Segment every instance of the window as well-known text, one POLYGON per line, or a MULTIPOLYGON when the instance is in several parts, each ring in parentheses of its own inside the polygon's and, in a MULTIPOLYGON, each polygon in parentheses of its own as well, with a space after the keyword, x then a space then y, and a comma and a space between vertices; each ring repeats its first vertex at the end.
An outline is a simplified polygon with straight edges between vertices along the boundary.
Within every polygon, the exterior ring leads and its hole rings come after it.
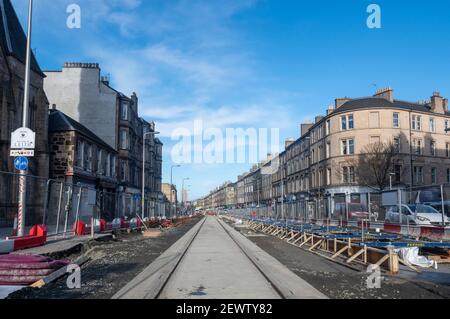
POLYGON ((437 184, 437 170, 436 168, 432 168, 431 170, 431 174, 432 184, 437 184))
POLYGON ((329 142, 327 142, 326 147, 326 157, 327 159, 331 157, 331 143, 329 142))
POLYGON ((331 132, 331 122, 332 121, 328 120, 326 122, 326 135, 329 135, 331 132))
POLYGON ((354 129, 354 117, 353 115, 349 115, 348 118, 348 128, 349 130, 354 129))
POLYGON ((400 114, 398 112, 394 112, 393 115, 393 128, 400 128, 400 114))
POLYGON ((343 167, 343 183, 346 184, 354 183, 355 181, 355 174, 354 167, 343 167))
POLYGON ((92 145, 85 143, 84 146, 84 169, 87 171, 91 172, 92 170, 92 145))
POLYGON ((450 128, 450 121, 449 120, 445 120, 445 130, 447 134, 448 132, 448 131, 450 128))
POLYGON ((103 151, 100 149, 98 149, 97 152, 97 174, 102 175, 104 175, 103 166, 103 151))
POLYGON ((401 141, 400 137, 396 137, 398 138, 394 138, 394 149, 395 153, 401 153, 401 141))
POLYGON ((348 117, 344 116, 342 117, 341 118, 341 129, 343 130, 347 130, 347 118, 348 117))
POLYGON ((413 145, 414 153, 417 155, 422 155, 422 141, 418 139, 414 139, 413 141, 413 145))
POLYGON ((435 119, 431 117, 430 118, 430 132, 434 133, 435 131, 435 119))
POLYGON ((77 157, 76 166, 80 168, 84 168, 84 142, 80 140, 78 140, 77 143, 77 157))
POLYGON ((430 141, 430 155, 432 156, 436 156, 436 142, 434 141, 430 141))
POLYGON ((352 155, 355 153, 354 140, 352 139, 348 139, 346 140, 342 140, 341 150, 341 154, 344 155, 352 155))
POLYGON ((127 121, 128 119, 128 109, 129 105, 128 102, 122 102, 121 107, 121 120, 127 121))
POLYGON ((446 157, 450 157, 450 143, 446 143, 446 157))
POLYGON ((447 182, 450 183, 450 169, 447 169, 447 182))
POLYGON ((106 159, 105 175, 109 177, 111 176, 111 154, 107 154, 106 159))
POLYGON ((423 167, 416 166, 415 168, 414 166, 414 176, 416 184, 420 184, 423 183, 423 167))
POLYGON ((402 182, 401 181, 402 173, 402 169, 403 169, 401 165, 396 165, 394 166, 395 180, 398 183, 402 182))
POLYGON ((331 168, 328 168, 327 171, 327 185, 331 185, 332 183, 332 172, 331 168))
POLYGON ((122 150, 127 150, 128 148, 128 140, 127 131, 125 129, 121 129, 120 134, 120 146, 122 150))
POLYGON ((413 115, 412 118, 412 123, 411 125, 413 130, 421 130, 421 116, 419 115, 413 115))

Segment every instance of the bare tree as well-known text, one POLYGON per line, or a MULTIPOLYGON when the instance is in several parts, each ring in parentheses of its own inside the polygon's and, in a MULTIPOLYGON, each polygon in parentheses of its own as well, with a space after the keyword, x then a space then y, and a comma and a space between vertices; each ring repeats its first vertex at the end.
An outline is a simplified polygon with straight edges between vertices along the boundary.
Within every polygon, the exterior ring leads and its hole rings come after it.
POLYGON ((394 144, 391 142, 388 143, 378 142, 365 146, 360 155, 348 161, 346 165, 354 167, 355 174, 355 178, 360 185, 364 185, 368 187, 375 188, 380 191, 383 191, 390 183, 390 174, 393 173, 394 167, 394 159, 396 155, 396 150, 394 144))

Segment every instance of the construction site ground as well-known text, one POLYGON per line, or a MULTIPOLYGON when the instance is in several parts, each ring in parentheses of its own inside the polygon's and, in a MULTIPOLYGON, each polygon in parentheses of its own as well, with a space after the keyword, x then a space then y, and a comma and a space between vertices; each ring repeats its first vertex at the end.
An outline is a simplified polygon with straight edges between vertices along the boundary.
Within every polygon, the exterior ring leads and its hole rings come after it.
MULTIPOLYGON (((403 268, 399 275, 393 276, 383 273, 383 279, 380 289, 369 289, 366 282, 368 275, 363 268, 352 269, 356 266, 347 267, 289 244, 277 238, 241 229, 241 232, 257 245, 315 288, 330 298, 339 299, 450 299, 450 265, 444 264, 439 266, 439 271, 423 271, 420 275, 403 268)), ((158 257, 191 229, 201 218, 196 218, 181 226, 165 230, 159 238, 145 238, 140 233, 122 234, 114 241, 92 241, 85 245, 79 250, 72 250, 69 256, 59 254, 52 257, 74 260, 85 254, 92 259, 82 267, 82 285, 81 289, 68 290, 65 277, 40 289, 25 288, 9 296, 12 299, 33 299, 37 298, 50 299, 109 299, 117 292, 140 273, 158 257)))
POLYGON ((84 245, 79 251, 72 251, 69 256, 64 256, 59 253, 57 257, 76 261, 80 256, 85 255, 90 257, 90 261, 81 267, 81 275, 82 285, 81 289, 71 289, 67 288, 65 277, 40 289, 25 288, 10 295, 8 299, 109 299, 118 291, 150 264, 194 226, 202 218, 195 218, 177 227, 164 230, 160 237, 152 238, 146 238, 139 233, 121 233, 116 240, 103 242, 93 241, 84 245))
POLYGON ((440 265, 438 273, 425 271, 419 274, 413 272, 404 268, 399 275, 391 276, 385 273, 382 274, 383 278, 380 289, 370 289, 367 285, 367 279, 369 275, 363 268, 345 266, 289 244, 279 238, 249 231, 242 227, 241 232, 262 249, 277 259, 295 273, 321 292, 333 299, 450 299, 450 265, 446 264, 440 265))

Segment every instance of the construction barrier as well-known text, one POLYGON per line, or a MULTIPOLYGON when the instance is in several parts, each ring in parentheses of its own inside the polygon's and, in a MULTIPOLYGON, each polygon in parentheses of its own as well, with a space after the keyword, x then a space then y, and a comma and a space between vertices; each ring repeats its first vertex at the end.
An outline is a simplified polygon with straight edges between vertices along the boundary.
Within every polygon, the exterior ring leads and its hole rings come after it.
MULTIPOLYGON (((439 241, 444 240, 450 240, 450 227, 429 226, 405 225, 384 223, 382 222, 364 222, 365 229, 374 230, 374 231, 378 230, 382 232, 398 234, 409 237, 416 238, 420 238, 439 241)), ((320 226, 344 226, 358 228, 362 228, 363 222, 359 221, 315 220, 311 220, 311 223, 320 226)))
POLYGON ((7 238, 6 240, 0 240, 0 254, 4 254, 16 251, 30 248, 37 247, 44 245, 47 241, 47 230, 45 225, 37 225, 32 227, 30 231, 28 236, 7 238))

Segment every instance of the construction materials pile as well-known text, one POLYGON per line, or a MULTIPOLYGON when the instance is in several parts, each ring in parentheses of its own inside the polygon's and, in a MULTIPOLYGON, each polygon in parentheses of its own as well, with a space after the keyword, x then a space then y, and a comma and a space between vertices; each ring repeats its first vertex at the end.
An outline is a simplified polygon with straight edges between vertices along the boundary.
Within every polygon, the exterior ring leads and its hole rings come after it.
POLYGON ((0 286, 23 286, 30 285, 48 276, 57 270, 68 265, 70 263, 66 261, 58 261, 47 257, 9 254, 10 255, 0 255, 0 286))

